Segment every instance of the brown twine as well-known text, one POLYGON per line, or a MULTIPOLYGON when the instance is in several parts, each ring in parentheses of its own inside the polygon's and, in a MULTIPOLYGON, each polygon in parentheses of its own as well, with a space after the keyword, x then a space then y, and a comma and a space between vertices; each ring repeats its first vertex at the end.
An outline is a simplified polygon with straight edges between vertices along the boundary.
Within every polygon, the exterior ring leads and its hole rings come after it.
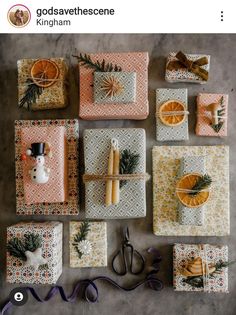
POLYGON ((117 180, 143 180, 147 181, 150 179, 150 175, 146 173, 140 173, 136 174, 127 174, 109 175, 105 174, 101 175, 93 174, 84 174, 83 177, 83 182, 98 181, 117 180))

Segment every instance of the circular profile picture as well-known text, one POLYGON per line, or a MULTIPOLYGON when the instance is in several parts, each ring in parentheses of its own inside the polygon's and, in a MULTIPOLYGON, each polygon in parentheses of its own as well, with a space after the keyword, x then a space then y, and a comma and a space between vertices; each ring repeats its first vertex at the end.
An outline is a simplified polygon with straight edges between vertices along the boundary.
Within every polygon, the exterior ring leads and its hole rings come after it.
POLYGON ((18 28, 24 27, 30 22, 31 16, 30 10, 24 5, 20 4, 16 4, 9 9, 8 14, 8 20, 11 25, 18 28))

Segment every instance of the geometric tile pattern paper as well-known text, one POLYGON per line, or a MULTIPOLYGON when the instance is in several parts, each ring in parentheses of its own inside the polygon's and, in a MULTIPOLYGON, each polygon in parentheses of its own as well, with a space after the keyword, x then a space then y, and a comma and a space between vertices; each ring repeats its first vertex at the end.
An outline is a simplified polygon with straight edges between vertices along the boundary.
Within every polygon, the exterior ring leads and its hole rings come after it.
MULTIPOLYGON (((111 144, 111 139, 115 138, 118 140, 120 152, 126 149, 130 149, 131 152, 135 154, 139 154, 139 163, 134 173, 146 173, 146 146, 145 131, 141 129, 125 128, 127 129, 92 129, 84 131, 84 145, 85 167, 85 174, 95 174, 99 175, 103 174, 107 174, 108 160, 111 144)), ((132 218, 145 217, 146 215, 146 185, 145 180, 129 180, 127 184, 120 189, 120 200, 118 204, 107 207, 105 205, 105 182, 99 181, 94 181, 86 182, 85 187, 85 207, 86 217, 100 219, 132 218)))
MULTIPOLYGON (((16 205, 17 215, 76 215, 79 213, 78 176, 78 149, 79 127, 78 120, 74 119, 69 120, 15 120, 15 155, 16 177, 16 205), (24 185, 24 178, 23 173, 24 169, 23 164, 27 162, 21 160, 22 150, 22 130, 25 128, 30 128, 36 126, 39 128, 44 127, 54 127, 59 126, 65 128, 65 132, 67 157, 65 157, 65 165, 67 165, 67 178, 66 180, 68 184, 67 191, 67 199, 63 202, 52 202, 54 203, 43 202, 35 204, 26 204, 25 200, 24 185)), ((46 156, 46 167, 48 162, 46 156)))
POLYGON ((85 239, 90 242, 92 248, 90 253, 82 256, 83 257, 79 258, 78 254, 73 244, 75 236, 79 232, 80 228, 81 222, 72 221, 74 222, 70 222, 70 268, 89 267, 103 267, 107 266, 107 233, 106 222, 89 222, 89 227, 90 229, 85 239))
POLYGON ((218 236, 229 235, 230 231, 229 202, 229 146, 155 146, 152 151, 153 159, 153 226, 154 234, 166 236, 218 236), (180 225, 178 221, 178 200, 175 193, 176 183, 179 177, 180 165, 180 160, 188 154, 190 156, 203 156, 207 157, 205 161, 206 173, 212 177, 213 183, 211 189, 210 197, 208 201, 205 205, 204 221, 204 225, 200 226, 180 225))

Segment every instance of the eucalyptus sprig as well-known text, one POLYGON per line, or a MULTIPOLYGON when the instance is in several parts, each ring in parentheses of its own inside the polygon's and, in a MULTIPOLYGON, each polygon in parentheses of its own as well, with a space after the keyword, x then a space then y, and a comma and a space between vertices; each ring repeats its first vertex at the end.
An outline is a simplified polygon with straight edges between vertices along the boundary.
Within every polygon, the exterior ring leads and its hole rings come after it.
POLYGON ((88 220, 86 220, 82 222, 80 226, 79 232, 75 235, 74 240, 74 241, 73 245, 77 252, 80 258, 82 257, 83 253, 79 250, 77 245, 82 241, 86 240, 88 233, 90 230, 90 225, 88 220))
MULTIPOLYGON (((121 154, 120 161, 120 174, 133 174, 135 171, 139 163, 140 156, 141 155, 132 153, 129 149, 125 149, 121 154)), ((126 180, 122 180, 121 182, 120 180, 120 188, 124 186, 127 182, 126 180)))
POLYGON ((32 79, 27 79, 26 82, 27 88, 25 92, 23 97, 20 99, 19 103, 19 107, 21 108, 27 106, 25 107, 29 110, 31 107, 36 101, 40 96, 43 92, 43 88, 35 84, 32 79))
POLYGON ((203 190, 207 188, 211 185, 212 181, 211 177, 207 174, 206 174, 202 176, 197 180, 197 181, 195 185, 190 189, 193 190, 188 193, 190 196, 195 196, 203 190))

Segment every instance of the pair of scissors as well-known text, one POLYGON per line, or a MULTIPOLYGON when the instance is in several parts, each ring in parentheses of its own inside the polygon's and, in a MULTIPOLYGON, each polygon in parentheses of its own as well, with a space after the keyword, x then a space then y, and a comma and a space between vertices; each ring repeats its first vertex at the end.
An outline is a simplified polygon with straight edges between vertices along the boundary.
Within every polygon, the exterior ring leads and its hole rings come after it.
POLYGON ((142 273, 145 267, 145 260, 141 253, 140 253, 135 249, 134 248, 130 242, 129 235, 129 231, 128 226, 125 231, 124 229, 123 236, 123 240, 121 248, 120 248, 114 256, 112 260, 112 268, 115 273, 120 276, 126 275, 129 272, 134 275, 138 275, 138 274, 142 273), (115 266, 118 259, 120 260, 122 265, 119 271, 115 266), (140 265, 137 271, 134 267, 133 265, 135 259, 136 261, 136 265, 140 265))

